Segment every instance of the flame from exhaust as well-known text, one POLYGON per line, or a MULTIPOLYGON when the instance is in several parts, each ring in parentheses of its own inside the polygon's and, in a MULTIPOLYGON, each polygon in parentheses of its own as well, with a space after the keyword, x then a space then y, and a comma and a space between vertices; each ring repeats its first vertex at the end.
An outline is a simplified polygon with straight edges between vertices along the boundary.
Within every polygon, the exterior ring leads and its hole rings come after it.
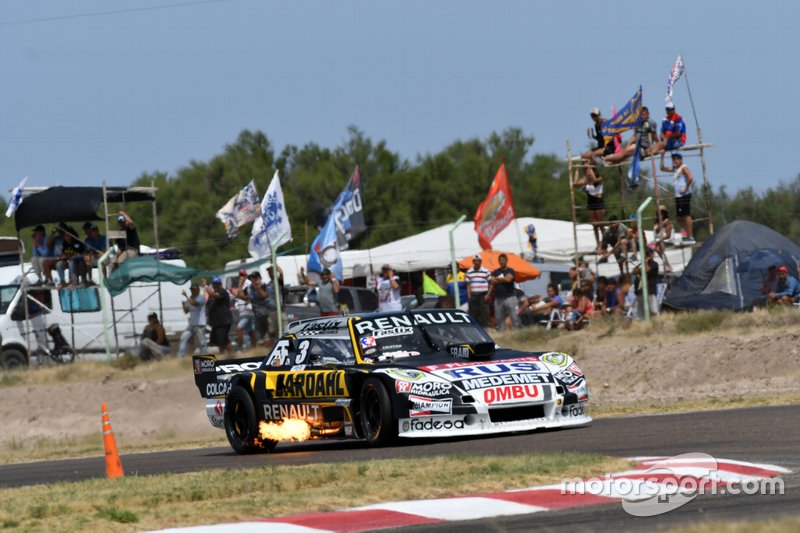
POLYGON ((298 441, 304 441, 310 438, 311 433, 311 429, 308 423, 301 419, 286 419, 278 423, 261 421, 259 425, 259 435, 262 439, 276 441, 287 441, 291 440, 298 441))

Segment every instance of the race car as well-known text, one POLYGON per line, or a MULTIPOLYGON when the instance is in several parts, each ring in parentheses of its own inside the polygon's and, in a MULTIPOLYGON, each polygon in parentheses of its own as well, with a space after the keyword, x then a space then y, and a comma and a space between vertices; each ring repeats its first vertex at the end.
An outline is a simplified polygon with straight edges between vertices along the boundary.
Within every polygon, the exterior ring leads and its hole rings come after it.
POLYGON ((428 309, 411 311, 317 318, 291 323, 267 356, 245 359, 219 360, 213 355, 193 356, 195 382, 206 403, 206 411, 212 425, 225 431, 232 448, 240 454, 273 449, 279 441, 315 439, 363 439, 374 446, 386 445, 395 439, 478 435, 584 425, 591 421, 586 408, 589 392, 584 374, 570 355, 556 352, 526 352, 500 348, 470 315, 460 310, 428 309))

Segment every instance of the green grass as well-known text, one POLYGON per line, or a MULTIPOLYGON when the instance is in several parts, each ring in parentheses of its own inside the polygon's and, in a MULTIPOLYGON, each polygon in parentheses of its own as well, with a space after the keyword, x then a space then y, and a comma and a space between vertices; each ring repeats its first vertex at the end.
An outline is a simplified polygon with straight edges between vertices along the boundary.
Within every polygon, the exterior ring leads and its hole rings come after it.
POLYGON ((385 501, 443 497, 556 483, 566 478, 594 476, 630 468, 625 460, 590 454, 560 453, 530 454, 499 457, 471 454, 414 459, 395 459, 295 466, 276 466, 270 463, 270 455, 253 458, 263 462, 264 467, 244 470, 220 469, 194 473, 102 479, 0 490, 0 524, 12 531, 50 532, 97 531, 129 531, 135 522, 137 530, 227 522, 273 517, 302 512, 321 512, 385 501))

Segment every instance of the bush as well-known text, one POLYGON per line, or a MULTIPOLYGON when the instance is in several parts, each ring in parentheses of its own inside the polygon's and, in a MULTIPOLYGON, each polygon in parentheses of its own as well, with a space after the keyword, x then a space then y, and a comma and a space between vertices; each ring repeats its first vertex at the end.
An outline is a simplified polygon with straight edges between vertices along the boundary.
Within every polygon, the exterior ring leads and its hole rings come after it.
POLYGON ((691 312, 679 315, 676 319, 675 328, 676 332, 682 334, 693 334, 719 329, 723 322, 734 314, 728 310, 722 311, 707 311, 691 312))

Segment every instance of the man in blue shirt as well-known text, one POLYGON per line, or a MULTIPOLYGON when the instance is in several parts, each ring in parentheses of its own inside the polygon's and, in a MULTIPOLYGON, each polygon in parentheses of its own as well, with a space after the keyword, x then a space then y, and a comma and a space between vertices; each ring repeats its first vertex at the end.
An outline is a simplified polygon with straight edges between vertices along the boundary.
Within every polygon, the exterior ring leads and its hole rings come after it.
POLYGON ((780 266, 778 269, 779 277, 778 286, 776 292, 769 293, 768 298, 771 303, 787 305, 793 305, 800 294, 800 284, 796 278, 788 275, 788 270, 786 266, 780 266))
POLYGON ((107 247, 106 242, 106 237, 99 233, 99 227, 95 224, 87 222, 82 226, 85 233, 84 245, 85 243, 84 258, 86 265, 86 273, 85 278, 87 284, 93 284, 91 271, 93 267, 97 267, 98 260, 105 251, 107 247))

